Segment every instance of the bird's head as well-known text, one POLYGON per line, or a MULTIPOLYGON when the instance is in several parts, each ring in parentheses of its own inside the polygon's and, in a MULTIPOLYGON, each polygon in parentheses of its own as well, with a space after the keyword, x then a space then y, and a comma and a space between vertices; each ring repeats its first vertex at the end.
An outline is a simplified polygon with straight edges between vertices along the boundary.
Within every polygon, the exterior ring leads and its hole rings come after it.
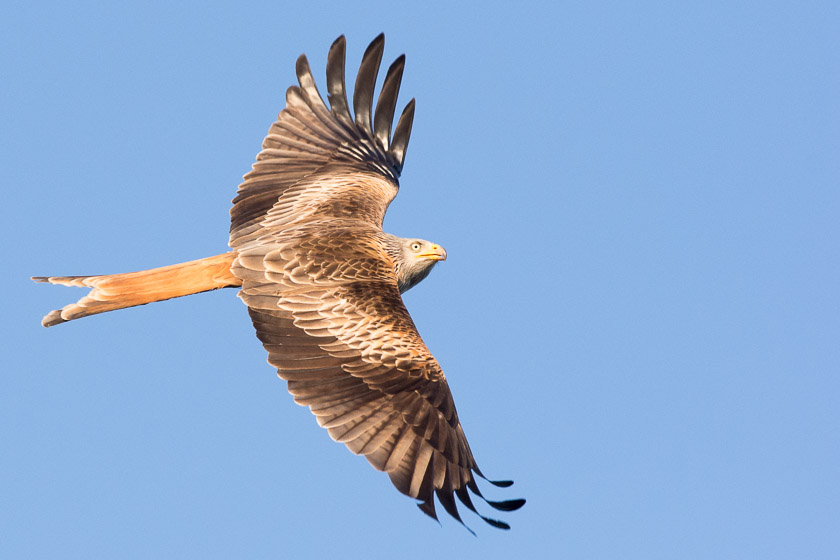
POLYGON ((437 244, 428 241, 416 239, 414 240, 404 239, 403 244, 404 248, 403 251, 407 258, 413 258, 415 262, 419 262, 424 263, 424 266, 431 266, 440 261, 445 261, 447 256, 446 250, 437 244))
POLYGON ((439 245, 432 242, 414 238, 398 238, 394 237, 392 246, 395 265, 395 270, 401 294, 414 286, 426 277, 437 262, 446 260, 447 255, 445 250, 439 245))

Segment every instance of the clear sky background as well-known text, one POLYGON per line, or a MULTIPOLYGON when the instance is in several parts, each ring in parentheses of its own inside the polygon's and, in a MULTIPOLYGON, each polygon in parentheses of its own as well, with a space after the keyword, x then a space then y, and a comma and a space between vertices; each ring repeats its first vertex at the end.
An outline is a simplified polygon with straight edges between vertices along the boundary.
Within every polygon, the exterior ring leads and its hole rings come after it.
POLYGON ((0 426, 0 558, 574 558, 705 559, 838 558, 840 542, 840 3, 827 2, 673 2, 441 3, 357 2, 336 4, 274 1, 223 6, 184 2, 6 2, 0 22, 2 229, 4 244, 0 426), (270 366, 235 290, 225 290, 89 318, 46 330, 38 322, 45 313, 81 297, 81 290, 30 283, 29 275, 116 274, 225 252, 231 199, 294 80, 294 59, 305 51, 321 85, 328 46, 342 32, 348 38, 348 76, 353 76, 366 44, 380 31, 386 32, 386 62, 407 53, 402 102, 417 97, 417 115, 399 195, 386 218, 386 231, 439 241, 450 257, 405 298, 417 325, 447 374, 474 453, 486 474, 517 481, 508 491, 484 486, 492 498, 528 498, 522 511, 501 515, 514 529, 498 532, 465 511, 475 538, 450 518, 430 521, 363 460, 331 441, 306 409, 296 406, 270 366))

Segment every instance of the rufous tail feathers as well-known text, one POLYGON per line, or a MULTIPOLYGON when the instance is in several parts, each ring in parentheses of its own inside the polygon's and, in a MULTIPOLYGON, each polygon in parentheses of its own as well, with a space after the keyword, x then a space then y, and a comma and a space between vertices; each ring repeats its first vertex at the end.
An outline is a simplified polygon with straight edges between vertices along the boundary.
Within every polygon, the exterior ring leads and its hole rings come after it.
POLYGON ((48 327, 75 319, 105 312, 227 287, 241 286, 241 281, 231 273, 230 268, 236 256, 232 251, 223 254, 193 261, 137 272, 110 275, 92 276, 32 277, 33 281, 80 287, 90 287, 91 291, 77 302, 51 312, 43 318, 42 325, 48 327))

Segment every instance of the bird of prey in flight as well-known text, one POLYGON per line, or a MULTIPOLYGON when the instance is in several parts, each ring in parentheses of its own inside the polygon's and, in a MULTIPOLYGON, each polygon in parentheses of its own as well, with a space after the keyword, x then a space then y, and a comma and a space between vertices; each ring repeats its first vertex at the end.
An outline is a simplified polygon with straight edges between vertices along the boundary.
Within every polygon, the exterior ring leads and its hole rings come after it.
MULTIPOLYGON (((194 261, 139 272, 98 276, 34 277, 35 281, 92 288, 80 301, 49 313, 41 322, 47 327, 90 315, 221 288, 237 287, 269 358, 298 404, 307 406, 330 436, 386 473, 399 491, 419 501, 419 509, 437 520, 434 495, 449 514, 461 521, 454 496, 493 527, 508 529, 508 524, 477 513, 470 491, 498 510, 511 511, 523 506, 524 500, 491 501, 483 498, 474 476, 484 478, 467 443, 444 372, 421 338, 400 296, 423 279, 447 254, 441 246, 421 239, 396 237, 381 230, 386 209, 397 193, 416 106, 412 98, 391 131, 405 58, 401 55, 389 68, 373 110, 374 90, 384 47, 384 35, 379 35, 365 50, 355 83, 352 117, 345 89, 345 38, 339 36, 329 51, 326 74, 329 108, 321 97, 304 54, 297 59, 298 86, 288 88, 285 107, 271 126, 251 171, 245 176, 231 207, 230 252, 194 261)), ((500 487, 510 486, 510 481, 489 481, 500 487)))

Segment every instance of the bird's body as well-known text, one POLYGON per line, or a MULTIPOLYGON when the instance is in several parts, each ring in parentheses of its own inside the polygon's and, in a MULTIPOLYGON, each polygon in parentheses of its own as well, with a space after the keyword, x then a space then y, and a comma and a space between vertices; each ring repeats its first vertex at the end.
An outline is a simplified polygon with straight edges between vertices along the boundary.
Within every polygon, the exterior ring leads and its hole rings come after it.
MULTIPOLYGON (((344 37, 332 45, 327 65, 328 109, 317 90, 305 57, 297 59, 299 86, 288 88, 287 105, 269 131, 252 171, 245 176, 231 210, 231 252, 182 264, 128 274, 76 277, 37 277, 38 281, 93 288, 82 300, 46 315, 42 324, 49 326, 97 313, 220 288, 237 287, 271 362, 299 404, 308 406, 332 438, 365 457, 375 468, 385 471, 400 491, 421 501, 420 509, 435 518, 434 495, 448 512, 460 520, 453 496, 477 513, 467 489, 480 496, 473 474, 481 476, 466 440, 443 371, 419 335, 400 295, 421 281, 447 253, 438 245, 419 239, 397 237, 381 231, 385 212, 397 191, 414 113, 414 100, 406 106, 391 136, 391 127, 404 61, 401 56, 389 69, 372 115, 373 90, 384 46, 381 35, 366 50, 356 82, 352 119, 344 88, 344 37)), ((519 508, 525 500, 487 503, 505 512, 519 508)), ((504 529, 508 524, 482 516, 488 523, 504 529)))

